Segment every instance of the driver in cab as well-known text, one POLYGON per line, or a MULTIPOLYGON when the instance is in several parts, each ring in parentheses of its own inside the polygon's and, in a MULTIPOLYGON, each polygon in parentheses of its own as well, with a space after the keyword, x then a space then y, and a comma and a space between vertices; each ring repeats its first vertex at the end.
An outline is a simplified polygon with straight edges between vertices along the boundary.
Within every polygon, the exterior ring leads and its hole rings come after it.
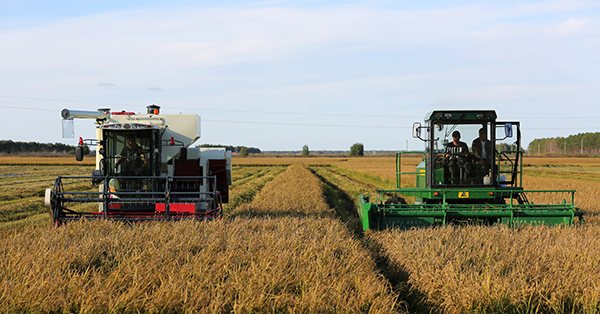
POLYGON ((460 141, 461 135, 459 131, 453 131, 452 136, 453 142, 451 142, 446 145, 445 156, 447 158, 448 158, 452 155, 461 155, 463 156, 469 153, 468 145, 464 142, 460 141))
POLYGON ((453 141, 447 144, 445 149, 444 156, 447 161, 447 165, 451 175, 451 180, 453 184, 457 184, 461 182, 460 165, 461 167, 460 160, 456 157, 464 157, 468 156, 469 152, 468 147, 466 143, 460 141, 461 135, 459 131, 454 131, 452 134, 453 141))
POLYGON ((146 164, 145 154, 143 152, 140 146, 136 142, 136 138, 132 135, 128 135, 126 139, 127 144, 121 152, 121 157, 115 164, 115 168, 120 165, 123 167, 122 172, 128 174, 132 174, 139 171, 142 166, 146 164))

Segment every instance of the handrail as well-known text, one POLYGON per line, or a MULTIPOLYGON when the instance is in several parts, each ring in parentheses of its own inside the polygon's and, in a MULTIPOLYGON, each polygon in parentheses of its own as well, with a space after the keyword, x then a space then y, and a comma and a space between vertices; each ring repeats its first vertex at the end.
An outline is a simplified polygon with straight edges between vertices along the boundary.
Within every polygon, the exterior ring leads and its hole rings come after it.
POLYGON ((497 177, 496 179, 498 183, 506 183, 510 182, 514 185, 517 180, 513 178, 514 176, 518 177, 518 187, 522 187, 522 183, 523 165, 522 159, 523 151, 518 151, 510 150, 508 151, 504 151, 498 152, 497 157, 497 177), (507 171, 500 171, 501 157, 502 153, 503 154, 508 157, 507 153, 508 154, 516 154, 515 158, 514 160, 509 158, 505 159, 510 163, 511 170, 507 171), (505 173, 511 173, 511 181, 500 182, 500 176, 505 173), (517 169, 517 165, 515 165, 515 161, 518 161, 520 158, 521 162, 518 165, 519 169, 517 169))
POLYGON ((421 151, 405 151, 401 152, 396 153, 396 175, 397 185, 396 183, 397 188, 401 188, 401 175, 410 174, 419 174, 421 173, 416 171, 412 172, 401 172, 401 155, 404 154, 421 154, 423 155, 423 159, 425 162, 425 172, 426 170, 425 176, 427 173, 427 156, 425 152, 421 151))

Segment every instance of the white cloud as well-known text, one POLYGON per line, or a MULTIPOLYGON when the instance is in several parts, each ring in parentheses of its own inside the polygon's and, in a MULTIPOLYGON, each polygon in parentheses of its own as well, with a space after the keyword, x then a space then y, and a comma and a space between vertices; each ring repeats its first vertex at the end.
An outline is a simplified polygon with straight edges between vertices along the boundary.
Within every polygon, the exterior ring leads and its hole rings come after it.
POLYGON ((579 33, 583 31, 588 30, 591 25, 589 18, 571 18, 564 21, 558 26, 558 34, 568 34, 579 33))

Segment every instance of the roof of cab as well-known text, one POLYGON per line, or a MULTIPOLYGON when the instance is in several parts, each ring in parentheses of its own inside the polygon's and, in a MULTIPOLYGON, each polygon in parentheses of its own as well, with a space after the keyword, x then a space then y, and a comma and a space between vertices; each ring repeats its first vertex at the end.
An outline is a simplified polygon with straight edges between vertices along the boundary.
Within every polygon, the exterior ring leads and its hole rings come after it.
POLYGON ((435 110, 426 114, 424 121, 437 121, 460 122, 468 122, 495 121, 497 117, 495 110, 435 110))

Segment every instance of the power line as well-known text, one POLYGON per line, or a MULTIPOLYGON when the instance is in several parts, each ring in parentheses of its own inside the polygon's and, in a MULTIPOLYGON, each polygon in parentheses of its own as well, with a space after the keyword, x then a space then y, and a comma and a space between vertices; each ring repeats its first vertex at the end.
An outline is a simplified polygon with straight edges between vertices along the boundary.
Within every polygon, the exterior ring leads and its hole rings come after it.
MULTIPOLYGON (((379 99, 405 101, 431 101, 431 99, 402 97, 398 96, 356 96, 324 95, 322 94, 318 95, 305 93, 301 95, 295 94, 281 94, 237 92, 200 91, 198 90, 174 90, 152 86, 140 88, 130 87, 124 87, 107 82, 96 85, 86 85, 48 84, 39 83, 34 85, 61 87, 78 88, 98 88, 98 87, 122 90, 139 91, 145 92, 150 91, 157 91, 169 93, 209 94, 213 95, 244 96, 269 97, 302 98, 317 98, 350 99, 379 99)), ((558 98, 538 99, 522 99, 514 98, 508 99, 486 98, 477 98, 471 97, 459 98, 447 97, 442 100, 446 102, 476 102, 480 103, 485 102, 496 102, 500 101, 505 102, 598 102, 598 99, 562 99, 558 98)))
POLYGON ((352 125, 343 125, 321 124, 297 123, 291 123, 269 122, 260 122, 238 121, 222 120, 202 119, 202 121, 211 122, 225 123, 242 124, 268 125, 296 126, 322 127, 329 127, 352 128, 366 128, 389 129, 411 129, 411 127, 400 127, 378 126, 352 125))
MULTIPOLYGON (((361 117, 390 118, 423 118, 420 116, 402 116, 384 115, 362 114, 350 114, 328 113, 317 113, 295 112, 269 111, 250 110, 232 109, 193 108, 183 107, 169 107, 166 109, 173 109, 199 111, 208 111, 227 112, 242 113, 265 114, 292 115, 323 116, 361 117)), ((14 96, 10 96, 0 95, 0 97, 5 98, 35 100, 59 102, 102 105, 109 106, 135 106, 130 104, 123 104, 99 102, 91 102, 71 100, 41 98, 14 96)), ((16 109, 35 110, 43 110, 39 109, 22 107, 4 106, 0 105, 0 107, 16 109)))
MULTIPOLYGON (((268 125, 292 126, 309 127, 322 127, 345 128, 375 129, 411 129, 411 126, 384 126, 362 125, 358 124, 348 125, 324 124, 300 123, 269 122, 251 121, 216 120, 216 119, 202 119, 202 121, 209 122, 227 123, 236 124, 268 125)), ((523 130, 593 130, 600 129, 600 127, 595 126, 593 127, 522 127, 523 130)), ((0 105, 0 108, 5 108, 21 110, 41 111, 48 112, 57 112, 56 110, 39 108, 10 106, 0 105)))
MULTIPOLYGON (((270 111, 254 110, 230 109, 197 108, 178 107, 166 107, 166 109, 188 110, 193 112, 210 111, 236 113, 266 114, 287 115, 297 116, 300 115, 311 116, 350 117, 373 118, 400 118, 421 119, 425 116, 389 115, 359 114, 329 113, 301 112, 270 111)), ((117 103, 95 102, 72 100, 30 97, 18 96, 0 95, 0 98, 7 98, 33 100, 59 102, 86 104, 90 104, 108 106, 120 106, 127 107, 139 105, 117 103)), ((512 120, 521 120, 525 119, 538 120, 576 120, 591 119, 595 120, 600 119, 600 117, 587 116, 585 117, 544 117, 537 116, 533 117, 522 117, 512 120)), ((38 108, 18 106, 12 106, 0 105, 0 108, 6 108, 20 110, 25 110, 55 112, 54 110, 43 108, 38 108)), ((565 129, 591 129, 578 127, 576 128, 570 127, 565 129)), ((402 127, 374 127, 377 128, 404 128, 402 127)), ((537 129, 562 129, 553 127, 551 128, 534 128, 537 129)), ((288 123, 281 123, 281 125, 291 125, 288 123)), ((324 125, 308 125, 311 126, 326 126, 324 125)), ((503 120, 511 120, 509 119, 500 119, 503 120)), ((245 123, 243 122, 235 122, 238 123, 245 123)))

